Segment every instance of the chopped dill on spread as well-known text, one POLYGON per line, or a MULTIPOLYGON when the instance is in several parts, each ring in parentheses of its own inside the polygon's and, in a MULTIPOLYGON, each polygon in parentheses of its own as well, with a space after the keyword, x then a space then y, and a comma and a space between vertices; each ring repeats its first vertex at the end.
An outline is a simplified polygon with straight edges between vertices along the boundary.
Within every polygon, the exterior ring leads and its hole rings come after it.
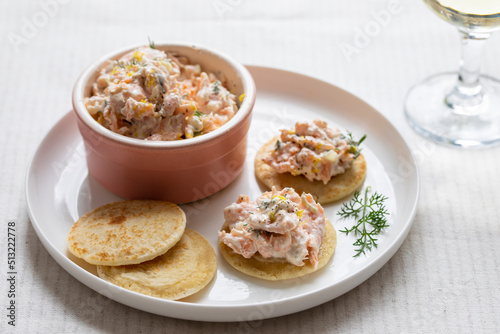
POLYGON ((128 66, 139 65, 144 67, 148 65, 147 64, 140 62, 135 58, 134 58, 129 62, 128 66))
POLYGON ((355 154, 354 155, 353 159, 355 159, 360 155, 361 149, 357 149, 366 138, 366 134, 361 137, 358 141, 354 140, 354 139, 351 132, 348 132, 347 135, 341 134, 341 138, 346 140, 347 142, 351 147, 349 151, 349 153, 355 154))
POLYGON ((152 49, 156 49, 154 41, 150 39, 149 35, 148 37, 149 47, 152 49))
POLYGON ((220 93, 219 92, 219 86, 220 82, 218 80, 214 82, 213 87, 213 92, 216 94, 220 93))
POLYGON ((116 60, 115 59, 116 65, 117 66, 123 68, 125 68, 126 67, 124 63, 122 61, 116 60))
MULTIPOLYGON (((260 235, 262 231, 263 230, 258 229, 255 229, 251 227, 249 228, 249 232, 255 232, 256 234, 257 239, 260 235)), ((245 224, 245 226, 247 225, 249 224, 245 224)))
POLYGON ((261 208, 267 209, 271 203, 271 201, 269 200, 263 200, 265 201, 261 201, 263 202, 259 205, 258 206, 259 209, 263 209, 261 208))
POLYGON ((206 114, 201 113, 199 110, 195 110, 194 115, 198 117, 204 116, 206 114))
POLYGON ((280 150, 281 146, 281 141, 279 140, 277 140, 275 146, 275 150, 277 150, 275 151, 280 150))
POLYGON ((353 233, 358 238, 353 245, 359 247, 353 257, 357 257, 362 254, 366 254, 366 251, 371 251, 373 247, 377 248, 378 245, 375 236, 379 234, 384 228, 388 227, 387 218, 389 214, 384 203, 388 198, 376 192, 372 194, 370 198, 367 197, 372 187, 367 187, 364 194, 364 198, 360 198, 360 192, 356 191, 352 200, 348 203, 344 203, 337 215, 341 216, 341 219, 354 218, 357 222, 350 228, 345 227, 341 232, 347 235, 353 233))

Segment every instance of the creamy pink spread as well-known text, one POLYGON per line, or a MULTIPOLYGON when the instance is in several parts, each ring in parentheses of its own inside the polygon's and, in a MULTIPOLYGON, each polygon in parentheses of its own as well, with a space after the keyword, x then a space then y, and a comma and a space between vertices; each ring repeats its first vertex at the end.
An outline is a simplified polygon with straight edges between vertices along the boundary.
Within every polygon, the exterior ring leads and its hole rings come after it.
POLYGON ((309 260, 312 265, 316 268, 318 264, 318 255, 325 232, 326 219, 322 206, 314 201, 312 195, 304 193, 300 196, 291 188, 285 188, 278 192, 274 187, 272 191, 264 193, 252 203, 247 196, 241 194, 236 202, 224 209, 224 216, 229 228, 229 232, 219 231, 219 240, 228 246, 235 252, 248 259, 257 253, 266 258, 281 258, 297 266, 303 266, 305 260, 309 260))
POLYGON ((235 97, 213 73, 203 72, 200 65, 190 64, 186 57, 173 55, 150 47, 141 47, 114 61, 110 60, 107 66, 101 70, 100 74, 93 86, 93 96, 85 101, 86 108, 96 121, 112 131, 130 137, 148 140, 166 141, 192 138, 213 131, 229 121, 238 110, 235 97))
POLYGON ((343 135, 340 130, 329 128, 326 122, 319 120, 315 120, 312 122, 296 122, 294 130, 281 130, 280 138, 276 141, 275 148, 271 154, 262 160, 271 166, 279 173, 290 173, 293 175, 302 175, 311 181, 318 180, 326 184, 333 176, 344 173, 351 165, 355 158, 359 155, 359 151, 356 146, 364 139, 364 137, 358 142, 354 142, 350 136, 343 135))

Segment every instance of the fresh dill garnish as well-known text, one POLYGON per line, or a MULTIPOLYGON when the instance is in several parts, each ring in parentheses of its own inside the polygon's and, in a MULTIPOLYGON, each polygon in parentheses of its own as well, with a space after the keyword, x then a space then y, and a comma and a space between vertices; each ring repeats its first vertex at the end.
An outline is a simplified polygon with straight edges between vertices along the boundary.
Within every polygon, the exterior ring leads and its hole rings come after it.
POLYGON ((194 115, 198 117, 204 116, 206 114, 201 113, 199 110, 195 110, 194 115))
POLYGON ((269 206, 271 202, 270 200, 263 200, 258 206, 259 209, 265 209, 269 208, 269 206))
POLYGON ((216 94, 218 94, 220 89, 219 88, 220 83, 218 80, 214 82, 213 87, 213 92, 216 94))
POLYGON ((381 232, 384 228, 388 227, 387 218, 389 214, 384 203, 388 198, 375 192, 368 198, 371 187, 367 187, 364 194, 364 198, 360 198, 360 192, 356 191, 352 200, 348 203, 344 203, 337 215, 341 216, 341 219, 355 218, 356 224, 349 229, 346 227, 339 231, 348 235, 352 233, 358 238, 352 245, 357 246, 356 253, 353 257, 357 257, 378 246, 375 236, 381 232))
POLYGON ((154 41, 150 39, 149 35, 148 37, 149 47, 152 49, 156 49, 154 41))
POLYGON ((117 66, 123 68, 125 68, 126 67, 124 63, 122 61, 116 60, 115 59, 116 65, 117 66))
POLYGON ((132 66, 137 65, 144 66, 148 65, 146 63, 140 62, 135 58, 134 58, 129 62, 128 66, 132 66))
POLYGON ((281 141, 279 140, 277 140, 275 144, 275 148, 276 152, 278 150, 280 150, 281 146, 281 141))
POLYGON ((204 132, 202 131, 196 131, 193 133, 193 137, 195 137, 199 136, 204 132))
POLYGON ((248 231, 251 232, 255 232, 256 234, 257 239, 260 235, 262 231, 263 230, 252 228, 254 227, 250 227, 248 231))
POLYGON ((360 144, 367 138, 366 134, 361 137, 362 138, 356 141, 353 137, 351 132, 348 132, 347 135, 341 134, 341 138, 346 140, 347 142, 351 147, 348 152, 354 154, 354 159, 355 159, 360 155, 361 149, 359 149, 360 144))

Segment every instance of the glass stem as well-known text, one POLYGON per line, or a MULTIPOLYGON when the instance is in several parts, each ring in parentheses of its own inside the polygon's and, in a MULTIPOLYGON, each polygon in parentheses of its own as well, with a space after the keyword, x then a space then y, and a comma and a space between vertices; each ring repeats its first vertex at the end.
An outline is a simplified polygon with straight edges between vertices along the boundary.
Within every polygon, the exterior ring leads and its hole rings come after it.
POLYGON ((483 94, 481 84, 479 80, 480 76, 480 67, 485 44, 490 34, 475 34, 470 32, 460 31, 461 37, 461 57, 460 66, 457 83, 451 92, 447 96, 445 100, 446 104, 453 109, 455 113, 466 115, 474 115, 479 114, 478 107, 483 101, 483 94))

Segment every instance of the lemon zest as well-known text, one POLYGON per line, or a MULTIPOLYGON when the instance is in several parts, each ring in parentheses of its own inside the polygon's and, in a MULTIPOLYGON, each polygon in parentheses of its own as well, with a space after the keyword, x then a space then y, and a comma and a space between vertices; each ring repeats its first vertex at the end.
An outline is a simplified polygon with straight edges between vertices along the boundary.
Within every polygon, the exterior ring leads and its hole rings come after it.
POLYGON ((151 86, 154 82, 154 78, 151 78, 148 74, 147 79, 148 79, 147 82, 148 87, 152 87, 151 86))
POLYGON ((271 221, 274 221, 276 219, 274 211, 271 211, 269 215, 271 221))
POLYGON ((302 222, 302 221, 298 224, 299 226, 304 224, 310 220, 309 217, 308 219, 302 222))
POLYGON ((283 201, 287 201, 286 197, 280 195, 276 195, 271 198, 273 200, 277 198, 283 200, 283 201))
POLYGON ((140 63, 142 60, 142 55, 144 55, 144 53, 139 53, 139 50, 137 50, 133 53, 133 57, 139 61, 140 63))

